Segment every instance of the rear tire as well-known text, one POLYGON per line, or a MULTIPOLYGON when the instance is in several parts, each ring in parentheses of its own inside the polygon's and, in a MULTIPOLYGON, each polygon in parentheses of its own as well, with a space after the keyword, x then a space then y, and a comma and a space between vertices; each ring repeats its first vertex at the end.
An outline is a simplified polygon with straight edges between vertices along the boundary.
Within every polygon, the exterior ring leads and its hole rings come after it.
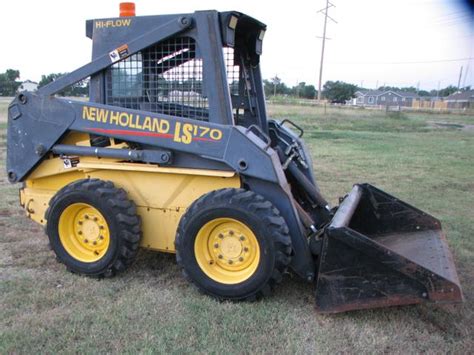
POLYGON ((98 277, 109 277, 126 269, 134 260, 137 254, 140 240, 140 220, 136 213, 136 206, 127 196, 126 192, 122 189, 118 189, 110 182, 97 179, 84 179, 71 183, 59 191, 51 200, 45 216, 47 220, 46 230, 51 246, 60 262, 64 263, 71 272, 98 277))
POLYGON ((251 191, 229 188, 210 192, 194 202, 181 219, 175 241, 177 262, 183 269, 183 274, 203 292, 221 300, 253 300, 270 294, 274 286, 279 283, 290 261, 291 242, 286 223, 276 208, 261 196, 251 191))

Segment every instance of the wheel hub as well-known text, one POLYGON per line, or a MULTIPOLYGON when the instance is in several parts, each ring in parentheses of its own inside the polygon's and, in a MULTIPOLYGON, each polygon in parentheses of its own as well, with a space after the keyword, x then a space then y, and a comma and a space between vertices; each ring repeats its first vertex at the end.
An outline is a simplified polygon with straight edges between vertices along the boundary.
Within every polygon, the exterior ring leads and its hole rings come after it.
POLYGON ((242 222, 229 218, 219 218, 205 224, 198 233, 195 244, 195 252, 198 263, 206 274, 213 279, 222 283, 232 284, 244 281, 254 273, 258 265, 260 257, 260 251, 257 239, 253 232, 242 222))
POLYGON ((232 259, 238 257, 241 253, 243 249, 243 248, 239 240, 234 237, 230 236, 226 236, 222 241, 222 243, 218 246, 217 250, 222 252, 222 253, 226 259, 232 259))
POLYGON ((98 260, 106 254, 110 241, 109 229, 105 219, 97 209, 85 203, 76 203, 67 207, 63 212, 59 221, 59 233, 61 242, 66 251, 77 260, 85 262, 93 262, 98 260))
POLYGON ((90 221, 86 221, 82 226, 82 228, 81 229, 80 225, 78 229, 83 231, 84 237, 93 239, 97 239, 99 236, 99 225, 95 222, 90 221))

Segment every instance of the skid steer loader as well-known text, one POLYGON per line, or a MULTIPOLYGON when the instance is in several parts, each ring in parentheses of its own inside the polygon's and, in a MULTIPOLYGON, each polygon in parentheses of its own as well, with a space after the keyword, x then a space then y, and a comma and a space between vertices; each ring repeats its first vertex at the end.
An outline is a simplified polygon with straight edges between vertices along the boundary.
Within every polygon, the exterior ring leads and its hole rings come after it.
POLYGON ((366 308, 432 302, 459 302, 463 293, 439 220, 368 184, 357 184, 337 207, 330 207, 320 192, 313 171, 311 158, 302 140, 303 130, 290 120, 268 120, 259 62, 266 25, 242 13, 207 11, 184 14, 135 17, 132 4, 124 4, 122 17, 86 21, 86 34, 93 42, 91 62, 32 93, 20 93, 10 105, 8 123, 7 173, 10 183, 22 182, 20 201, 28 217, 44 226, 55 255, 71 272, 97 277, 111 276, 126 269, 133 262, 139 247, 175 254, 185 276, 203 292, 219 299, 252 300, 268 295, 287 269, 316 285, 316 304, 318 312, 331 313, 366 308), (54 95, 86 78, 90 78, 89 102, 77 101, 54 95))

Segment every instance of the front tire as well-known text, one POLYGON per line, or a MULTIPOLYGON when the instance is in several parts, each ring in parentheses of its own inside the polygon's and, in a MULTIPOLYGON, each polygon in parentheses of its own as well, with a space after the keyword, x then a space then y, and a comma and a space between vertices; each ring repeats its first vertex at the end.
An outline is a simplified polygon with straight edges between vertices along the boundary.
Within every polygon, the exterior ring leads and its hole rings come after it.
POLYGON ((52 248, 60 262, 64 263, 69 270, 75 273, 98 277, 109 277, 126 269, 133 261, 137 255, 140 238, 140 220, 136 213, 136 206, 127 196, 126 192, 122 189, 118 189, 110 182, 97 179, 84 179, 71 183, 59 191, 51 200, 46 215, 47 223, 46 230, 52 248))
POLYGON ((279 211, 268 201, 254 192, 241 189, 223 189, 208 193, 197 200, 191 205, 180 221, 176 239, 177 262, 183 269, 183 274, 202 291, 218 299, 243 300, 253 300, 270 294, 274 286, 281 281, 282 275, 290 262, 291 242, 285 220, 281 217, 279 211))

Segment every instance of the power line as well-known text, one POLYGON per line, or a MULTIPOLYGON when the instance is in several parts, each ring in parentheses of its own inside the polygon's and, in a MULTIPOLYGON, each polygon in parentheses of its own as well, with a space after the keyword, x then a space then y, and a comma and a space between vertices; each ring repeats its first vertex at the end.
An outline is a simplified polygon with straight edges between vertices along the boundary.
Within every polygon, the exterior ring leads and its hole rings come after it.
POLYGON ((459 22, 461 22, 465 20, 471 19, 473 17, 468 13, 464 13, 466 14, 459 15, 455 17, 449 18, 443 19, 445 20, 436 21, 432 21, 431 24, 432 25, 440 26, 450 24, 459 24, 459 22))
POLYGON ((473 60, 474 58, 474 57, 466 57, 468 58, 447 59, 439 60, 417 61, 411 61, 389 62, 333 62, 333 64, 362 65, 395 65, 416 64, 423 64, 436 63, 453 62, 457 62, 469 60, 473 60))
POLYGON ((464 10, 460 10, 446 14, 443 14, 439 16, 433 18, 434 21, 442 20, 448 18, 452 18, 454 15, 454 17, 465 14, 468 12, 464 10))

